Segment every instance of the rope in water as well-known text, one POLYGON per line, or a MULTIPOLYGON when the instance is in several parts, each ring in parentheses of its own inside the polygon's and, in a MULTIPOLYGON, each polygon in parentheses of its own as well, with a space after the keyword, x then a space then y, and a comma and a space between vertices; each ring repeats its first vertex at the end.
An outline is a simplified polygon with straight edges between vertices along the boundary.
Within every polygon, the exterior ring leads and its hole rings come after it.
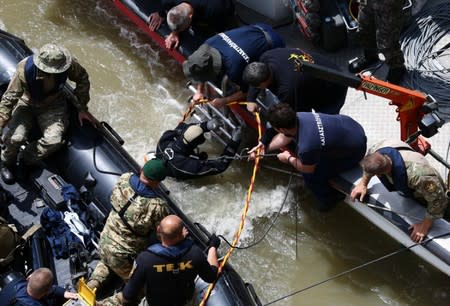
MULTIPOLYGON (((240 223, 238 229, 235 234, 232 245, 228 250, 222 261, 220 262, 217 276, 216 281, 209 285, 207 290, 204 295, 199 305, 204 306, 206 303, 225 265, 232 254, 234 250, 240 239, 241 234, 243 230, 249 206, 251 200, 251 196, 253 191, 257 172, 259 165, 260 157, 258 156, 260 153, 260 148, 258 148, 256 157, 254 163, 250 184, 248 189, 245 203, 244 207, 242 211, 240 223)), ((258 141, 260 141, 262 136, 262 130, 260 117, 258 112, 254 113, 258 127, 258 141)), ((238 104, 246 105, 245 101, 238 104)))
POLYGON ((372 264, 388 258, 403 252, 419 245, 424 245, 432 240, 440 238, 445 236, 450 235, 450 232, 447 232, 440 235, 430 238, 419 243, 415 243, 409 246, 405 246, 390 253, 384 255, 375 259, 364 263, 355 267, 342 272, 330 277, 326 279, 312 284, 308 286, 296 291, 264 304, 263 306, 271 305, 275 303, 288 298, 305 291, 309 289, 313 288, 327 282, 348 274, 352 272, 360 269, 372 264))

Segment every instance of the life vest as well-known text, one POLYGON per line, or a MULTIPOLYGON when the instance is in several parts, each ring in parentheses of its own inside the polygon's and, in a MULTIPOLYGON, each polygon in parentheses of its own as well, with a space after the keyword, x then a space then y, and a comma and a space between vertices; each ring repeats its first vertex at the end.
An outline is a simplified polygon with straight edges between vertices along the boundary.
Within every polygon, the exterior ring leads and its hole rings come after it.
POLYGON ((376 151, 382 154, 386 155, 391 159, 392 163, 391 175, 393 180, 392 184, 385 175, 378 176, 380 180, 386 188, 390 191, 399 191, 405 195, 409 197, 413 196, 413 191, 408 186, 408 181, 405 164, 403 159, 398 150, 391 147, 385 147, 376 151))
POLYGON ((57 74, 53 74, 55 82, 55 86, 48 93, 44 93, 42 84, 42 80, 38 80, 36 79, 38 71, 38 68, 34 65, 33 56, 29 56, 26 61, 25 66, 25 76, 31 98, 34 101, 43 101, 47 97, 56 93, 63 89, 68 77, 68 71, 61 73, 57 74))

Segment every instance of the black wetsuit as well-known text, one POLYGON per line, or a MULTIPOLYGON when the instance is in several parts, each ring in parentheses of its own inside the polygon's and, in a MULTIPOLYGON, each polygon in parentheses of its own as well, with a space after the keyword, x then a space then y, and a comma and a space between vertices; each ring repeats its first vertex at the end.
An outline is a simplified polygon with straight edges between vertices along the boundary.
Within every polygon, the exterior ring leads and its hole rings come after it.
MULTIPOLYGON (((197 144, 185 144, 183 141, 183 134, 186 129, 193 124, 180 123, 175 130, 169 130, 164 132, 157 145, 157 156, 162 158, 167 161, 168 175, 178 179, 186 179, 195 178, 203 176, 214 175, 221 173, 226 170, 232 160, 231 158, 205 159, 199 154, 196 151, 197 144)), ((221 156, 228 157, 234 156, 239 144, 235 142, 231 141, 225 148, 221 156)))
POLYGON ((135 267, 131 277, 123 290, 123 296, 128 301, 132 301, 134 297, 138 296, 139 291, 145 286, 146 298, 149 304, 153 306, 180 306, 184 305, 192 298, 194 291, 194 280, 198 274, 205 281, 211 283, 216 279, 217 273, 217 267, 210 265, 199 247, 193 244, 192 240, 186 239, 174 246, 169 247, 165 247, 158 243, 151 246, 145 251, 139 254, 135 261, 135 267))

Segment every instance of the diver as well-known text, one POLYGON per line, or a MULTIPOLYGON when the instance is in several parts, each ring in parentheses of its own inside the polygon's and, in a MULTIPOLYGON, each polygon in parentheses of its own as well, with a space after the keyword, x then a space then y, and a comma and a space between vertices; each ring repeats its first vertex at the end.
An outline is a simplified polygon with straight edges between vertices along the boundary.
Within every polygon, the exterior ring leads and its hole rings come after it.
POLYGON ((229 143, 225 146, 224 150, 220 157, 215 159, 208 159, 208 154, 199 150, 198 146, 205 142, 205 138, 204 133, 213 130, 218 126, 217 120, 213 119, 206 122, 186 124, 182 122, 173 130, 168 130, 164 132, 158 142, 156 152, 157 156, 164 159, 167 165, 168 175, 177 179, 187 179, 219 174, 225 171, 231 162, 238 148, 241 137, 241 127, 235 129, 232 134, 232 138, 229 143))

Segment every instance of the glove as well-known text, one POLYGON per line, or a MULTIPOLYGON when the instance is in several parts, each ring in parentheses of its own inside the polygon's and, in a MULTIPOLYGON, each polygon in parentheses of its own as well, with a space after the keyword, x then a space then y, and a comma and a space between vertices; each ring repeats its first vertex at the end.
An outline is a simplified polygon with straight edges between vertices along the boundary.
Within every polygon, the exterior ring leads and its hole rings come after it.
POLYGON ((218 237, 214 234, 212 234, 208 242, 208 249, 212 247, 219 248, 221 241, 219 237, 218 237))

